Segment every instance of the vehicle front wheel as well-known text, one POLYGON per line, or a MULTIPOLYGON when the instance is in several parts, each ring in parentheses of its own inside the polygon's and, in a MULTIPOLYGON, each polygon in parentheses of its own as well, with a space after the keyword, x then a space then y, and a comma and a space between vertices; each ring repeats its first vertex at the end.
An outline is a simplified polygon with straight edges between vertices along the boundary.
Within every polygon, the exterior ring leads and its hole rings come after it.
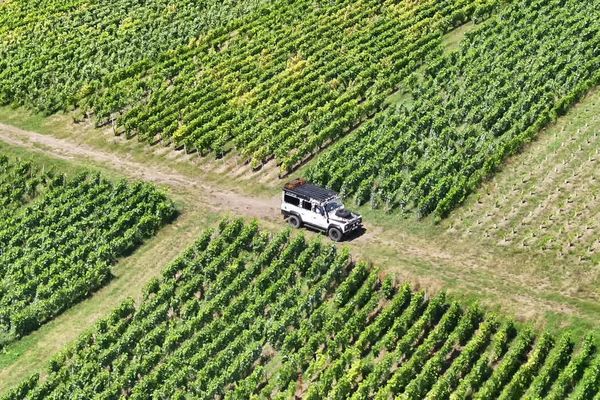
POLYGON ((341 241, 343 236, 342 232, 339 228, 333 227, 328 230, 328 235, 330 239, 336 242, 340 242, 341 241))
POLYGON ((291 226, 295 228, 300 228, 302 224, 300 219, 299 217, 295 215, 291 215, 290 217, 289 215, 288 221, 291 226))

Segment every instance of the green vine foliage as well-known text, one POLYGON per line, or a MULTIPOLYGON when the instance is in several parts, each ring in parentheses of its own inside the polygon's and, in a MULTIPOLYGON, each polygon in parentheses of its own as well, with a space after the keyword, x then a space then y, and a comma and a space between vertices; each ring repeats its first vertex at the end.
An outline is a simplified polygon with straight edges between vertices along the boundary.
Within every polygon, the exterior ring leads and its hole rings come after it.
POLYGON ((274 157, 285 174, 320 148, 337 139, 383 107, 384 99, 402 86, 402 81, 441 50, 440 39, 442 35, 472 18, 483 19, 496 7, 498 0, 456 0, 405 2, 371 0, 355 1, 208 1, 199 3, 182 0, 171 2, 160 0, 133 5, 127 0, 120 0, 107 4, 94 2, 45 0, 34 8, 5 1, 0 5, 0 103, 26 105, 47 112, 76 109, 80 115, 93 115, 97 124, 113 123, 118 133, 152 143, 161 142, 204 154, 211 153, 219 157, 234 149, 256 168, 274 157))
POLYGON ((142 183, 111 182, 97 175, 81 174, 69 178, 39 169, 31 163, 12 159, 0 154, 0 202, 3 206, 0 216, 0 346, 36 329, 105 284, 111 277, 111 266, 117 258, 126 255, 142 243, 144 239, 153 236, 158 228, 175 216, 175 209, 171 201, 150 185, 142 183))
POLYGON ((379 279, 379 273, 363 263, 354 263, 346 251, 284 231, 274 234, 261 232, 256 223, 244 223, 240 220, 223 220, 216 229, 204 232, 192 246, 164 269, 161 277, 148 283, 140 305, 129 299, 50 361, 45 381, 32 375, 3 399, 80 398, 161 398, 240 399, 259 398, 282 399, 379 399, 517 398, 524 395, 530 398, 563 398, 571 393, 577 398, 586 398, 598 388, 598 357, 593 336, 577 344, 567 335, 556 341, 552 335, 521 328, 475 306, 465 307, 441 294, 433 296, 413 290, 407 285, 390 287, 379 279))
MULTIPOLYGON (((439 219, 444 217, 498 169, 506 157, 517 152, 546 126, 563 114, 591 88, 600 83, 600 43, 599 8, 592 2, 552 0, 512 1, 467 34, 458 51, 447 53, 439 52, 427 62, 423 69, 405 80, 407 101, 397 106, 390 106, 335 145, 312 165, 307 174, 310 179, 342 192, 360 203, 370 202, 375 206, 390 209, 402 209, 423 216, 432 214, 439 219)), ((473 17, 477 20, 480 15, 477 11, 473 17)))

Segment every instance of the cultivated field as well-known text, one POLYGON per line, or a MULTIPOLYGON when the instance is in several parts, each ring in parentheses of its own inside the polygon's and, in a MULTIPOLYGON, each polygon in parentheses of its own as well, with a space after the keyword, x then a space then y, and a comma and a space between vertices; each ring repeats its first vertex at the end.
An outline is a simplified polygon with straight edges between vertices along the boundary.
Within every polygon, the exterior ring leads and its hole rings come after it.
POLYGON ((563 114, 593 86, 600 82, 599 26, 596 22, 600 17, 596 4, 576 1, 543 1, 513 2, 499 11, 498 15, 467 34, 457 51, 435 57, 418 73, 411 75, 405 88, 406 96, 395 106, 391 106, 341 141, 307 171, 308 177, 342 192, 360 203, 369 202, 376 207, 399 208, 425 215, 433 213, 438 217, 444 217, 478 187, 483 179, 495 172, 508 155, 512 154, 537 135, 541 128, 563 114))
POLYGON ((5 14, 0 35, 0 102, 30 106, 48 112, 76 109, 81 116, 92 116, 97 124, 112 124, 114 131, 152 143, 160 142, 221 157, 232 150, 255 168, 274 158, 283 173, 288 173, 330 143, 346 137, 307 171, 309 178, 339 190, 361 203, 444 217, 504 161, 600 81, 598 45, 600 15, 593 2, 569 1, 514 1, 498 9, 498 2, 457 0, 412 2, 375 1, 323 3, 305 0, 300 2, 264 2, 204 4, 203 17, 194 17, 192 5, 181 4, 127 7, 125 2, 108 7, 77 2, 67 7, 56 7, 54 0, 45 2, 47 13, 24 9, 11 2, 1 5, 5 14), (467 34, 457 52, 444 53, 444 34, 472 20, 481 24, 467 34), (70 22, 56 25, 51 22, 65 19, 70 22), (66 48, 57 46, 63 41, 71 43, 66 48), (178 38, 170 42, 167 33, 178 38), (162 9, 161 18, 152 19, 162 9))
POLYGON ((541 259, 552 269, 562 270, 575 276, 578 283, 566 285, 563 290, 572 294, 582 291, 591 290, 591 296, 598 301, 600 294, 600 272, 597 267, 600 262, 599 220, 600 202, 600 91, 594 90, 564 118, 542 133, 540 139, 528 147, 527 151, 511 160, 496 178, 483 186, 479 193, 470 200, 467 206, 457 212, 445 224, 452 234, 460 234, 466 238, 473 238, 541 259))
MULTIPOLYGON (((105 135, 104 144, 92 132, 73 126, 64 118, 40 119, 18 110, 3 110, 22 120, 20 124, 44 131, 45 136, 4 126, 0 137, 13 145, 29 149, 27 158, 42 158, 45 163, 54 164, 45 154, 65 160, 57 168, 68 168, 74 162, 101 168, 102 174, 109 176, 125 174, 130 177, 148 179, 165 186, 182 211, 174 226, 161 229, 149 248, 145 246, 115 266, 117 277, 104 290, 66 313, 64 317, 8 347, 5 355, 0 355, 0 389, 14 386, 26 376, 41 370, 52 355, 128 296, 141 300, 141 285, 160 271, 168 260, 175 256, 190 239, 191 232, 198 232, 215 213, 229 212, 257 217, 275 233, 282 225, 278 211, 278 183, 272 188, 247 183, 246 178, 239 180, 225 180, 210 174, 197 175, 197 171, 204 169, 204 159, 197 164, 183 153, 173 161, 165 160, 162 152, 154 152, 136 142, 112 143, 110 131, 105 135)), ((371 211, 367 205, 362 209, 368 222, 366 234, 347 244, 355 257, 370 260, 401 283, 406 280, 423 289, 431 296, 443 289, 450 291, 451 298, 460 298, 465 307, 476 299, 487 308, 491 307, 503 314, 518 316, 519 321, 534 321, 537 330, 546 326, 558 337, 565 328, 573 332, 576 343, 597 326, 597 304, 593 299, 596 287, 580 286, 578 292, 564 292, 560 288, 578 285, 581 280, 570 272, 571 263, 562 263, 549 274, 548 269, 529 256, 526 250, 522 255, 514 254, 512 246, 499 246, 495 249, 467 235, 463 241, 453 232, 445 233, 430 221, 406 219, 400 215, 371 211), (547 282, 548 274, 554 279, 547 282)), ((571 122, 565 122, 571 130, 571 122)), ((9 147, 14 152, 18 147, 9 147)))
POLYGON ((600 174, 600 5, 598 1, 562 0, 297 0, 190 1, 0 0, 0 399, 78 398, 335 399, 600 399, 600 174), (341 192, 349 207, 361 213, 367 230, 339 245, 326 242, 317 232, 282 230, 281 185, 297 175, 341 192))
POLYGON ((574 342, 567 336, 556 339, 547 334, 537 335, 474 307, 464 308, 440 295, 429 299, 423 292, 414 292, 407 285, 397 288, 389 278, 381 280, 376 271, 365 264, 352 262, 347 251, 336 252, 335 247, 284 232, 273 235, 258 230, 257 224, 223 220, 216 231, 209 230, 163 271, 162 276, 146 284, 143 301, 136 307, 132 301, 126 301, 50 362, 48 379, 39 384, 37 373, 5 398, 9 399, 123 397, 136 399, 159 398, 281 398, 334 399, 443 398, 510 399, 518 397, 560 399, 569 394, 573 399, 588 399, 596 393, 599 382, 600 355, 591 336, 583 340, 577 353, 573 351, 574 342))
MULTIPOLYGON (((46 18, 22 25, 23 30, 42 26, 35 38, 26 36, 26 42, 13 30, 7 31, 5 45, 0 51, 6 65, 6 83, 0 87, 0 98, 7 103, 16 102, 50 112, 78 107, 81 114, 93 113, 97 123, 115 123, 115 129, 148 142, 160 141, 204 153, 209 151, 221 156, 233 147, 256 167, 275 156, 284 171, 288 171, 322 145, 337 138, 380 108, 386 96, 396 90, 403 80, 427 60, 430 53, 439 52, 441 35, 470 19, 472 15, 487 16, 496 2, 457 0, 410 3, 372 1, 324 3, 312 1, 266 2, 236 19, 237 9, 220 8, 219 15, 229 15, 230 20, 220 28, 199 30, 202 34, 180 44, 187 37, 185 30, 167 45, 163 37, 154 37, 163 27, 147 26, 145 18, 153 17, 147 7, 114 13, 112 8, 60 10, 56 18, 73 16, 73 25, 48 30, 46 18), (61 59, 39 68, 64 35, 76 35, 83 45, 74 44, 61 59), (125 37, 131 41, 122 60, 118 51, 125 37), (98 50, 95 39, 97 29, 103 32, 103 48, 98 50), (32 46, 37 56, 35 62, 28 62, 32 46), (150 43, 136 47, 137 37, 150 43), (109 65, 113 58, 119 59, 115 65, 109 65)), ((16 24, 23 14, 13 13, 9 2, 7 20, 16 24)), ((177 13, 177 27, 188 25, 188 13, 177 13)), ((178 10, 177 2, 168 9, 178 10)))
POLYGON ((153 235, 160 226, 174 217, 175 211, 173 204, 152 186, 142 183, 129 184, 124 181, 113 183, 103 179, 98 175, 79 174, 70 178, 44 170, 42 166, 12 158, 0 152, 0 200, 2 207, 0 214, 0 273, 0 349, 8 342, 31 332, 104 284, 111 278, 111 264, 118 258, 132 251, 146 238, 153 235))

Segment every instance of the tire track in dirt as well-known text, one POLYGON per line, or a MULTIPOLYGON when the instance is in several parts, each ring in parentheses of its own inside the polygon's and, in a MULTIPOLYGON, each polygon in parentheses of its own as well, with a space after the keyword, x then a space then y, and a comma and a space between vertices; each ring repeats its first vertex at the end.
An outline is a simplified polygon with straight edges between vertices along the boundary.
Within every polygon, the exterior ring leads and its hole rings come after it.
MULTIPOLYGON (((523 317, 550 311, 577 313, 574 309, 562 302, 548 300, 548 291, 532 292, 531 279, 537 278, 528 274, 513 274, 510 269, 515 260, 500 259, 495 255, 479 249, 472 251, 468 247, 457 244, 455 248, 442 247, 434 240, 427 240, 399 231, 386 229, 380 226, 367 226, 367 233, 345 244, 352 249, 354 256, 386 265, 403 279, 408 279, 433 290, 445 288, 444 281, 460 281, 468 278, 464 283, 457 285, 472 291, 475 286, 480 296, 486 297, 484 293, 495 294, 496 299, 502 299, 504 291, 512 292, 513 298, 505 303, 513 314, 523 317), (429 274, 424 275, 413 270, 405 269, 402 264, 425 263, 430 265, 429 274), (383 250, 392 257, 377 257, 377 250, 383 250), (487 287, 491 278, 497 279, 498 287, 487 287), (520 302, 514 297, 518 293, 523 297, 520 302)), ((279 196, 268 197, 252 196, 223 188, 209 182, 199 170, 198 176, 184 175, 164 165, 140 162, 85 144, 74 143, 73 141, 22 129, 9 125, 0 123, 0 140, 11 145, 46 154, 59 159, 78 162, 88 161, 128 177, 167 186, 184 198, 187 206, 198 208, 207 208, 216 212, 230 212, 234 214, 259 219, 274 229, 282 223, 279 208, 279 196)))

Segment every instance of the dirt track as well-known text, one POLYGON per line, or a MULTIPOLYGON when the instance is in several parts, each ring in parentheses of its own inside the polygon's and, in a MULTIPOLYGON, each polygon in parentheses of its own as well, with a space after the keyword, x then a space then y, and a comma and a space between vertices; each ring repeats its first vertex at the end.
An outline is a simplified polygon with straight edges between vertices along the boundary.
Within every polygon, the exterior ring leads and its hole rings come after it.
MULTIPOLYGON (((433 290, 446 288, 449 281, 460 293, 464 290, 474 291, 490 305, 502 304, 515 315, 528 318, 539 317, 548 311, 572 314, 578 312, 563 301, 557 301, 552 297, 558 290, 540 280, 540 276, 522 267, 521 261, 493 253, 471 242, 461 243, 453 238, 441 235, 431 238, 412 234, 401 229, 367 224, 367 233, 348 243, 354 255, 372 261, 378 265, 395 272, 400 279, 407 279, 414 284, 421 285, 433 290)), ((162 162, 139 162, 89 145, 21 129, 0 123, 0 140, 12 145, 43 153, 61 159, 92 163, 132 178, 145 180, 168 186, 185 200, 186 207, 211 210, 256 218, 274 227, 281 225, 278 196, 253 196, 224 188, 210 182, 199 169, 197 174, 182 174, 162 162)))
MULTIPOLYGON (((228 211, 263 220, 280 222, 279 203, 279 197, 267 198, 247 195, 218 187, 209 183, 200 173, 196 176, 187 176, 179 173, 167 167, 151 163, 138 162, 121 157, 115 154, 98 149, 85 144, 76 143, 72 141, 21 129, 10 125, 0 123, 0 140, 12 145, 43 153, 59 159, 75 161, 88 161, 114 170, 127 177, 148 181, 168 186, 190 198, 193 203, 199 203, 216 211, 228 211)), ((402 235, 384 239, 383 229, 376 227, 371 227, 368 232, 352 242, 363 244, 371 241, 384 242, 404 252, 408 252, 417 257, 450 261, 455 256, 433 248, 425 248, 421 245, 412 246, 408 237, 402 235)))
POLYGON ((125 159, 114 154, 93 148, 85 144, 78 144, 71 141, 20 129, 13 126, 0 123, 0 140, 12 145, 33 150, 44 149, 44 153, 63 160, 84 160, 107 166, 126 176, 172 187, 176 189, 192 192, 202 200, 204 204, 218 211, 227 210, 262 219, 272 220, 279 216, 278 203, 278 197, 268 199, 246 196, 236 192, 212 186, 206 183, 202 176, 190 177, 156 165, 125 159))

